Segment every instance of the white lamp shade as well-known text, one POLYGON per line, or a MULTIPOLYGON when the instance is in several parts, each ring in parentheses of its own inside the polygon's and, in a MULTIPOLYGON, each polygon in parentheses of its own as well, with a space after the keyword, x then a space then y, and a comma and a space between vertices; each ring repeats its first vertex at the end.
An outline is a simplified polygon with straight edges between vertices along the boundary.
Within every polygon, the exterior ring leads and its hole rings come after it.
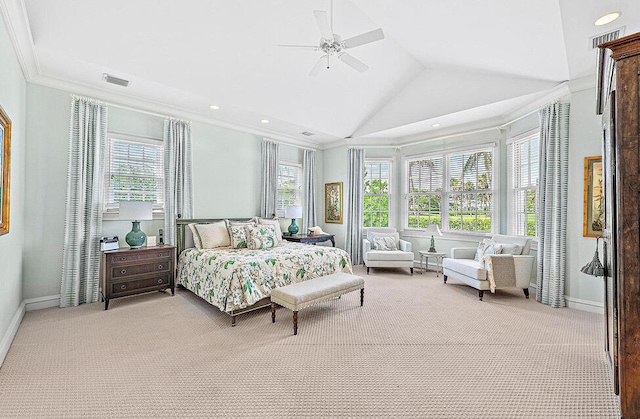
POLYGON ((294 206, 289 206, 285 207, 285 218, 289 218, 294 219, 303 217, 302 216, 302 207, 298 205, 292 205, 294 206))
POLYGON ((153 214, 152 209, 153 203, 148 202, 119 201, 119 219, 122 220, 138 221, 145 220, 153 220, 153 214))
POLYGON ((442 234, 437 224, 429 224, 425 232, 427 235, 438 236, 442 236, 442 234))

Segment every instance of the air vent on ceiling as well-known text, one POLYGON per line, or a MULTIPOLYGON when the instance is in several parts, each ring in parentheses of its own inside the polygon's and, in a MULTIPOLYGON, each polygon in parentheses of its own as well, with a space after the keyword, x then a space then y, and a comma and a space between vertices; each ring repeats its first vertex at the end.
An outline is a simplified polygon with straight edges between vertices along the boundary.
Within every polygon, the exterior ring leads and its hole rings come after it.
POLYGON ((624 33, 624 27, 621 27, 612 31, 599 35, 589 38, 589 45, 590 49, 597 49, 598 45, 607 42, 620 38, 624 33))
POLYGON ((109 74, 104 73, 103 76, 104 80, 109 83, 118 85, 124 87, 128 87, 129 81, 109 75, 109 74))
POLYGON ((314 133, 306 131, 305 131, 301 133, 302 135, 309 136, 313 136, 314 134, 314 133))

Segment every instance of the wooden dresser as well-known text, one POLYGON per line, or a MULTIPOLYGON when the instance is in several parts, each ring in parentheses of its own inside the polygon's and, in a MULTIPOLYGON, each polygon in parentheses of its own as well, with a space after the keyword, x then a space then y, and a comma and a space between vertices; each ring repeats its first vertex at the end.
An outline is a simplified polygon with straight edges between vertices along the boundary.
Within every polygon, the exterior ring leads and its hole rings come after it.
POLYGON ((175 259, 176 250, 175 246, 166 245, 154 247, 144 247, 137 249, 128 248, 108 251, 102 253, 101 276, 102 297, 105 303, 105 309, 107 311, 110 299, 132 295, 151 291, 171 289, 173 296, 175 290, 174 285, 175 259))

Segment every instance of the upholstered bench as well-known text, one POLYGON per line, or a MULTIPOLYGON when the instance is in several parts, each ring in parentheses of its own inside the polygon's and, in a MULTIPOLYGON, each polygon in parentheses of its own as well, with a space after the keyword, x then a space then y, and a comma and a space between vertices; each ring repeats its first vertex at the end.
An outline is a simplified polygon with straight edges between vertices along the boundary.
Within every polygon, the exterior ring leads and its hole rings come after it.
POLYGON ((275 312, 276 304, 293 310, 293 319, 294 335, 297 335, 297 327, 298 311, 302 309, 323 301, 340 296, 349 292, 360 290, 360 302, 362 307, 364 296, 364 281, 361 277, 346 273, 336 273, 273 289, 271 292, 271 301, 272 323, 275 322, 275 312))

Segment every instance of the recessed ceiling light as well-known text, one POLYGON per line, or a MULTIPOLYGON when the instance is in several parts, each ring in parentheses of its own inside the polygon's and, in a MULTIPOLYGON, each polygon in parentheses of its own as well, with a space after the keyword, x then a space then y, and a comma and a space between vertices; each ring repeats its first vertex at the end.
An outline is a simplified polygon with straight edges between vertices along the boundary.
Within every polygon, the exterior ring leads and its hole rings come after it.
POLYGON ((209 107, 214 110, 216 110, 220 109, 220 107, 216 105, 210 105, 209 107))
POLYGON ((605 25, 614 21, 620 17, 622 12, 616 11, 615 12, 611 12, 604 15, 597 19, 594 23, 596 26, 600 26, 605 25))
POLYGON ((435 128, 440 127, 441 124, 439 123, 436 123, 432 124, 432 128, 433 127, 435 128))
POLYGON ((265 124, 269 123, 269 120, 267 119, 262 119, 261 122, 265 124))

